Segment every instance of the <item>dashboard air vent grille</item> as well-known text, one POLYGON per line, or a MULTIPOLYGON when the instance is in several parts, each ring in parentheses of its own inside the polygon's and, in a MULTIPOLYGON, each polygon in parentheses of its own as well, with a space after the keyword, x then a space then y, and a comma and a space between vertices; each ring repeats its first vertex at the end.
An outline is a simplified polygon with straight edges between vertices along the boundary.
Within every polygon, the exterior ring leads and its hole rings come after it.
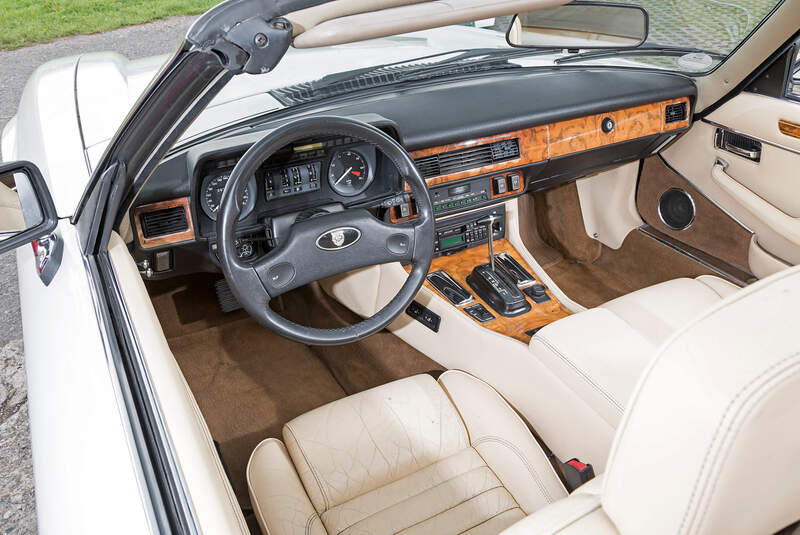
POLYGON ((184 206, 178 206, 160 210, 140 214, 141 222, 143 236, 148 239, 183 232, 189 229, 186 212, 184 206))
POLYGON ((665 123, 668 124, 685 120, 687 112, 687 107, 685 102, 678 102, 680 103, 671 104, 665 107, 665 123))
POLYGON ((439 154, 415 159, 415 164, 422 175, 425 179, 437 176, 445 175, 519 158, 520 154, 519 142, 518 138, 514 138, 472 147, 450 151, 439 154))

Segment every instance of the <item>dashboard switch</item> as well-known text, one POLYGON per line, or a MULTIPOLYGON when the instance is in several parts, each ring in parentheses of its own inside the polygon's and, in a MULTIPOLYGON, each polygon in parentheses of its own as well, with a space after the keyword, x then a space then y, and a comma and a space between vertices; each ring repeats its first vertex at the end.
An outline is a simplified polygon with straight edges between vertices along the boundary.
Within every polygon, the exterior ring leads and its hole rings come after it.
POLYGON ((499 195, 505 194, 507 191, 507 184, 505 176, 499 176, 497 177, 493 177, 492 181, 494 194, 499 195))
POLYGON ((517 173, 513 173, 508 175, 508 180, 509 188, 512 192, 520 189, 521 184, 520 179, 520 175, 517 173))

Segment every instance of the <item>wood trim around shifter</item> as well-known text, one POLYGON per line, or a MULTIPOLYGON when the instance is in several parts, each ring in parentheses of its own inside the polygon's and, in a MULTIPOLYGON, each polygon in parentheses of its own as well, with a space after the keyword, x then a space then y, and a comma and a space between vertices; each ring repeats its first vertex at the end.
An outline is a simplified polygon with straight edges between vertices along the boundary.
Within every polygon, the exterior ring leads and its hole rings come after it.
MULTIPOLYGON (((531 306, 531 311, 516 317, 509 318, 501 316, 479 297, 475 293, 466 282, 466 278, 475 266, 488 262, 488 252, 486 246, 476 246, 452 255, 434 258, 430 268, 430 272, 441 270, 447 271, 449 275, 470 292, 476 300, 465 307, 458 307, 461 312, 481 326, 493 331, 516 339, 527 344, 531 338, 526 332, 543 326, 570 315, 569 311, 561 305, 549 289, 547 293, 551 300, 542 304, 537 304, 528 299, 531 306), (479 323, 466 312, 464 308, 478 303, 483 304, 496 318, 486 323, 479 323)), ((534 272, 507 239, 495 239, 494 244, 495 254, 504 252, 508 253, 530 273, 534 272)), ((451 303, 426 280, 425 285, 430 290, 439 295, 449 303, 451 303)), ((406 270, 410 271, 410 266, 406 266, 406 270)))

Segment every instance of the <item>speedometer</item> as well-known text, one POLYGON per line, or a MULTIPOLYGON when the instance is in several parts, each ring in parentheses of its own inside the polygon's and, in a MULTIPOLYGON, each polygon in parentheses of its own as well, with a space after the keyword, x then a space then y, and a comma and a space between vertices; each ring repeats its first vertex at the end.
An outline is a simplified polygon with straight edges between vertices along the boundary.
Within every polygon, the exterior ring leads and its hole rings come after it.
MULTIPOLYGON (((201 187, 201 206, 205 214, 211 219, 216 221, 223 193, 230 177, 230 171, 222 172, 208 175, 203 179, 201 187)), ((255 207, 256 195, 256 182, 255 177, 252 177, 245 190, 242 201, 242 211, 239 217, 240 221, 249 215, 255 207)))
POLYGON ((329 168, 328 177, 329 183, 335 192, 343 196, 354 196, 363 192, 369 185, 372 179, 372 174, 366 159, 360 152, 353 150, 342 150, 333 154, 329 168))

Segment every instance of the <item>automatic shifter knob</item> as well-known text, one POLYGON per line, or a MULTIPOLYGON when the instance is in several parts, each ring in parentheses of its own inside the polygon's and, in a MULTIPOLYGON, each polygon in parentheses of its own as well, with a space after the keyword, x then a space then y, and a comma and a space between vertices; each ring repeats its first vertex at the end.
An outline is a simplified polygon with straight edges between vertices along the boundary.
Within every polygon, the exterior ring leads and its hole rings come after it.
POLYGON ((499 216, 492 214, 476 221, 477 224, 482 225, 487 227, 489 257, 490 266, 492 271, 495 271, 495 262, 493 250, 493 228, 494 222, 498 221, 501 218, 499 216))

